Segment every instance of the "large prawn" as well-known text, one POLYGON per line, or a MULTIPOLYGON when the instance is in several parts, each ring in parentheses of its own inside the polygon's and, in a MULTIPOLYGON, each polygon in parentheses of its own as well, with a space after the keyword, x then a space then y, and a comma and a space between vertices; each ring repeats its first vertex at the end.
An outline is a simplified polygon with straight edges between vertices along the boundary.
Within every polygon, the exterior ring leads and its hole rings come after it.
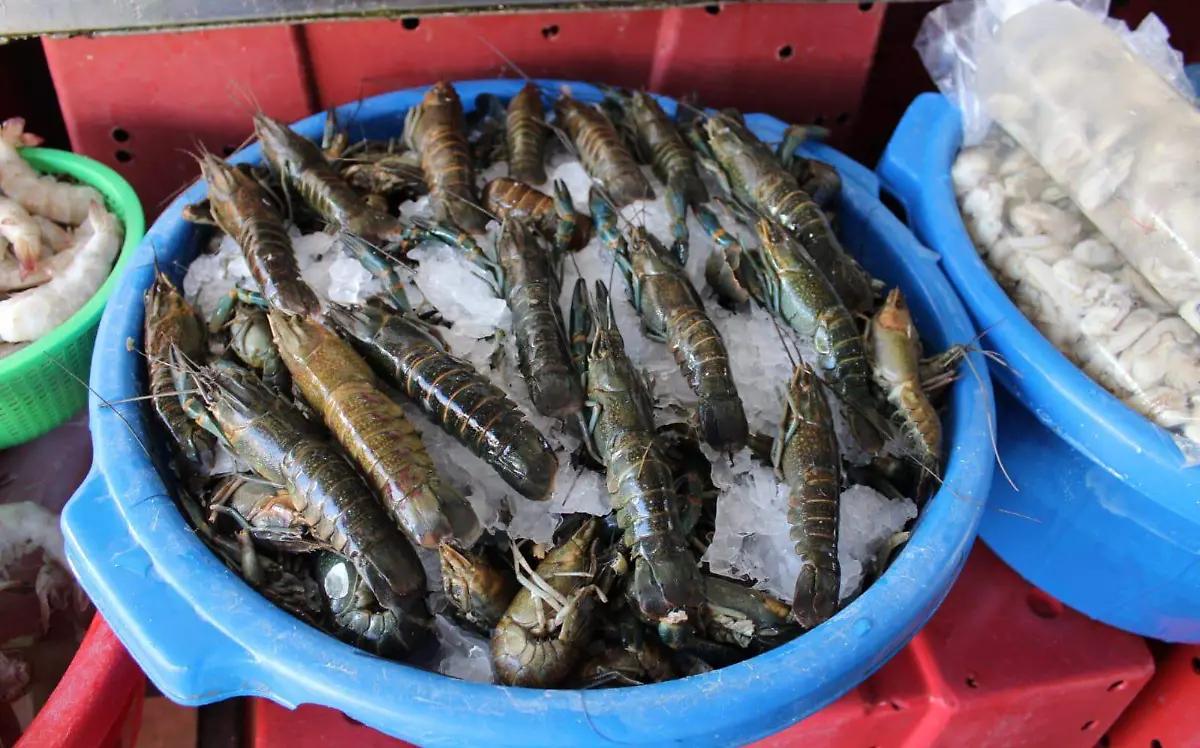
POLYGON ((404 135, 407 146, 420 154, 422 169, 429 188, 436 219, 440 222, 452 225, 470 233, 482 233, 489 217, 480 210, 475 184, 474 171, 466 138, 462 104, 454 87, 441 80, 429 90, 419 104, 408 111, 404 125, 404 135))
POLYGON ((848 416, 854 436, 866 451, 876 451, 881 445, 883 435, 889 432, 878 409, 879 405, 869 386, 869 367, 859 332, 853 318, 816 264, 785 230, 768 219, 760 218, 757 224, 761 250, 750 252, 740 265, 748 272, 747 284, 762 304, 775 316, 812 343, 819 373, 848 406, 848 416))
MULTIPOLYGON (((596 570, 595 540, 599 524, 595 519, 589 519, 564 542, 549 552, 531 575, 518 572, 522 587, 493 631, 491 646, 492 660, 499 680, 506 685, 548 689, 568 678, 583 653, 595 611, 605 593, 592 583, 596 570)), ((518 570, 524 559, 517 558, 518 570)))
POLYGON ((371 306, 355 308, 333 305, 326 315, 387 381, 402 391, 445 431, 490 465, 507 483, 527 498, 540 501, 550 497, 558 467, 558 458, 539 431, 528 421, 515 402, 468 363, 446 352, 420 321, 403 314, 393 314, 371 306))
POLYGON ((563 94, 554 104, 559 123, 573 141, 585 170, 602 185, 618 209, 636 200, 654 199, 653 189, 614 127, 605 115, 593 107, 563 94))
POLYGON ((497 247, 501 291, 512 312, 512 327, 517 346, 519 367, 529 388, 531 399, 538 412, 546 416, 564 418, 580 412, 583 400, 579 377, 572 367, 569 345, 557 304, 558 288, 547 253, 539 244, 526 219, 511 216, 503 222, 497 247))
POLYGON ((255 132, 261 144, 264 156, 273 169, 328 223, 342 230, 375 242, 398 242, 405 246, 415 241, 412 230, 401 223, 399 219, 371 206, 332 168, 318 145, 298 134, 284 124, 261 113, 254 117, 255 132))
POLYGON ((263 478, 286 489, 317 540, 327 543, 331 549, 350 559, 380 603, 397 617, 397 637, 406 651, 414 649, 428 634, 430 621, 424 598, 426 585, 424 571, 412 545, 391 520, 349 462, 331 444, 319 435, 297 409, 268 390, 252 372, 225 361, 195 371, 195 381, 215 425, 237 456, 263 478))
POLYGON ((618 230, 616 212, 593 190, 590 200, 591 209, 603 238, 613 252, 627 282, 630 301, 639 314, 646 336, 669 345, 682 372, 699 400, 698 409, 700 428, 706 442, 715 449, 737 451, 744 445, 748 432, 746 416, 733 379, 724 342, 708 315, 684 268, 686 257, 673 256, 643 227, 633 227, 628 243, 618 230))
MULTIPOLYGON (((145 343, 149 372, 149 389, 155 409, 166 428, 189 463, 203 464, 209 460, 214 448, 213 435, 199 427, 184 410, 182 401, 176 394, 176 377, 169 364, 172 347, 193 360, 202 354, 204 341, 203 328, 193 310, 174 283, 161 271, 157 271, 154 282, 145 294, 145 343)), ((185 381, 185 387, 191 389, 190 376, 185 381)))
MULTIPOLYGON (((941 457, 942 430, 941 421, 922 384, 920 372, 920 340, 901 291, 896 287, 888 295, 884 303, 872 319, 868 337, 870 344, 875 382, 895 409, 896 416, 922 470, 920 499, 924 498, 923 485, 939 477, 941 457)), ((953 354, 960 355, 956 349, 953 354)))
MULTIPOLYGON (((631 592, 643 617, 651 621, 687 619, 687 610, 701 603, 703 589, 695 560, 688 548, 679 513, 678 501, 671 470, 656 438, 650 400, 641 379, 626 354, 623 339, 617 327, 608 291, 601 281, 596 284, 595 328, 588 352, 586 376, 589 408, 590 440, 606 466, 607 484, 625 545, 631 552, 634 566, 631 592)), ((575 288, 573 307, 586 303, 586 285, 581 278, 575 288)))
POLYGON ((506 148, 510 177, 537 186, 547 180, 544 159, 549 130, 545 122, 545 110, 538 87, 529 81, 511 100, 506 110, 506 148))
POLYGON ((801 190, 795 179, 779 162, 773 153, 744 126, 730 115, 720 114, 708 118, 704 125, 707 142, 733 197, 750 210, 773 217, 798 240, 827 278, 843 304, 853 312, 869 311, 875 294, 870 277, 842 247, 823 212, 806 192, 801 190))
POLYGON ((306 318, 271 311, 269 319, 276 343, 295 384, 378 492, 386 508, 414 543, 431 549, 452 536, 472 543, 479 535, 478 520, 464 498, 439 478, 417 432, 398 405, 377 388, 375 374, 347 343, 321 325, 306 318))
POLYGON ((236 241, 242 251, 251 274, 270 306, 294 314, 306 315, 319 312, 320 306, 316 295, 301 277, 297 260, 281 216, 276 210, 264 188, 252 177, 209 154, 205 154, 201 161, 202 173, 209 187, 209 203, 212 216, 222 230, 236 241))
POLYGON ((784 414, 772 451, 772 460, 779 480, 788 486, 789 498, 788 521, 795 550, 801 560, 801 568, 796 580, 792 609, 797 621, 806 629, 811 629, 832 616, 838 609, 840 598, 840 568, 837 554, 839 509, 841 485, 841 461, 830 410, 818 381, 808 365, 801 362, 795 370, 784 401, 784 414))
POLYGON ((557 252, 582 249, 589 240, 592 226, 590 217, 576 213, 569 192, 562 182, 555 182, 553 197, 542 192, 522 182, 506 178, 496 178, 487 183, 484 188, 483 197, 487 210, 502 220, 509 216, 529 218, 547 241, 555 242, 557 252))

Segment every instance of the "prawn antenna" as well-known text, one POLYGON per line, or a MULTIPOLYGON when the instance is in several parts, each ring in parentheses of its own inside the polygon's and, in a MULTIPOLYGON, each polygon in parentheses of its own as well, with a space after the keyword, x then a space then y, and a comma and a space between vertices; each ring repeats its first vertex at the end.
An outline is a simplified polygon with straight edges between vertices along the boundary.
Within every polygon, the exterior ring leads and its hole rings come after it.
POLYGON ((229 79, 226 85, 226 94, 231 103, 242 108, 244 113, 251 117, 263 112, 263 107, 251 88, 245 82, 229 79))
POLYGON ((769 315, 774 329, 788 358, 793 370, 798 366, 800 357, 797 351, 794 355, 792 348, 789 347, 786 335, 778 321, 774 315, 769 315))
POLYGON ((478 39, 495 53, 505 64, 511 68, 526 81, 531 82, 533 79, 528 76, 523 69, 516 64, 513 60, 506 55, 494 44, 482 34, 477 34, 478 39))
MULTIPOLYGON (((991 413, 985 410, 985 414, 987 421, 989 438, 991 442, 996 459, 1002 473, 1012 489, 1016 492, 1020 492, 1018 488, 1008 472, 999 453, 996 437, 996 430, 991 413)), ((983 379, 969 356, 964 358, 965 363, 968 365, 981 390, 986 389, 983 379)))
POLYGON ((43 355, 70 377, 83 386, 105 406, 111 409, 113 413, 120 418, 143 451, 148 459, 154 460, 148 449, 127 418, 120 411, 115 409, 114 404, 103 397, 86 381, 81 378, 64 365, 52 354, 43 351, 43 355))

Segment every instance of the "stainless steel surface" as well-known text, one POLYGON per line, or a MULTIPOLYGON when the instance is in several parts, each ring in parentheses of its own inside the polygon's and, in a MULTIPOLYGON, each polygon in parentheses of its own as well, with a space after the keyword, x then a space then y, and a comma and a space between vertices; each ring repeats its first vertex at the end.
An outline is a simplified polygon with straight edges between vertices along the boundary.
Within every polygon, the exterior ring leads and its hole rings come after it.
MULTIPOLYGON (((123 33, 318 20, 381 18, 417 15, 523 11, 559 9, 648 8, 706 4, 701 0, 511 0, 500 3, 474 0, 27 0, 0 0, 0 37, 123 33)), ((850 2, 854 0, 817 0, 821 2, 850 2)), ((890 0, 910 3, 917 0, 890 0)))

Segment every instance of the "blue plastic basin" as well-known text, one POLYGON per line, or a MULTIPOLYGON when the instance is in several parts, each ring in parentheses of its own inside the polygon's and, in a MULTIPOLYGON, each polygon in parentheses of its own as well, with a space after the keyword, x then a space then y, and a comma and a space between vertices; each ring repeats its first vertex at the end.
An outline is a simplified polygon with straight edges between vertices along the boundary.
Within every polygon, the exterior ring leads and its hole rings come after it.
POLYGON ((1088 616, 1133 633, 1174 642, 1200 643, 1200 467, 1185 468, 1183 456, 1166 432, 1120 402, 1069 361, 1022 315, 989 273, 973 245, 957 208, 949 171, 962 142, 961 121, 957 110, 941 95, 918 96, 901 121, 877 170, 884 184, 906 209, 910 224, 922 241, 941 255, 941 262, 979 329, 989 330, 983 342, 1004 357, 1012 368, 993 366, 993 374, 1004 386, 997 396, 1000 455, 1018 490, 1014 490, 997 470, 979 534, 998 555, 1030 582, 1088 616))
MULTIPOLYGON (((198 184, 181 195, 151 228, 107 308, 97 339, 90 411, 96 461, 88 478, 63 512, 68 558, 87 593, 159 690, 176 702, 195 706, 242 694, 268 698, 288 707, 308 702, 331 707, 386 733, 423 745, 554 746, 609 744, 705 746, 743 743, 769 735, 809 715, 856 686, 900 649, 934 612, 960 570, 975 536, 994 466, 986 424, 994 411, 990 382, 961 381, 954 386, 946 421, 948 453, 945 487, 930 500, 907 547, 883 577, 835 618, 794 642, 752 660, 705 676, 629 689, 578 691, 522 690, 461 682, 366 655, 300 622, 269 603, 228 570, 191 534, 164 481, 162 432, 142 402, 103 408, 103 403, 145 394, 144 358, 126 346, 130 338, 142 349, 143 294, 151 282, 154 258, 178 280, 205 236, 181 218, 181 207, 205 195, 198 184)), ((876 276, 903 287, 924 337, 938 349, 973 336, 970 320, 931 256, 878 200, 874 173, 819 144, 812 152, 836 166, 846 179, 841 217, 846 243, 876 276)), ((342 108, 341 116, 355 119, 351 135, 384 138, 399 132, 405 111, 421 99, 421 89, 396 92, 342 108)), ((511 97, 522 83, 492 80, 457 85, 468 108, 483 91, 511 97)), ((756 114, 748 122, 763 139, 779 141, 784 123, 756 114)), ((294 126, 304 136, 319 137, 323 118, 315 115, 294 126)), ((597 88, 571 83, 575 96, 597 102, 597 88)), ((261 154, 256 144, 232 160, 257 162, 261 154)))

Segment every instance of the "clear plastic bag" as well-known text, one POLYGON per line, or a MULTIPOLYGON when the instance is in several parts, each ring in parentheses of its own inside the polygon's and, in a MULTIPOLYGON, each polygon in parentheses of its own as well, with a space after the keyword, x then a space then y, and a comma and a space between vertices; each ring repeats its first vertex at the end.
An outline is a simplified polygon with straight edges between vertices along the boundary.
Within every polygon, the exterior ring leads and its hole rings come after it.
POLYGON ((1167 28, 1152 14, 1133 33, 1122 23, 1106 18, 1107 0, 960 0, 933 10, 922 27, 916 46, 939 87, 963 109, 965 149, 954 168, 959 187, 979 175, 984 184, 961 195, 961 207, 982 253, 1020 307, 1058 347, 1100 383, 1160 425, 1173 431, 1191 459, 1200 453, 1200 410, 1192 404, 1200 395, 1200 213, 1200 117, 1179 54, 1167 44, 1167 28), (1008 147, 988 131, 993 120, 1016 141, 1008 147), (1076 261, 1076 251, 1105 260, 1103 268, 1076 261), (1099 229, 1099 235, 1083 238, 1081 232, 1099 229), (988 163, 999 171, 985 177, 988 163))
POLYGON ((1089 0, 982 0, 953 3, 932 12, 916 44, 937 82, 963 107, 965 143, 977 143, 991 117, 1028 149, 1098 227, 1193 328, 1200 331, 1200 214, 1193 209, 1200 197, 1200 117, 1178 53, 1167 46, 1167 30, 1153 15, 1134 32, 1101 15, 1103 2, 1089 0))
MULTIPOLYGON (((914 46, 939 90, 956 104, 963 117, 964 145, 978 145, 989 131, 992 119, 979 97, 976 79, 981 55, 1003 24, 1024 11, 1036 8, 1043 13, 1046 6, 1068 6, 1101 23, 1183 96, 1190 100, 1195 97, 1195 92, 1184 72, 1183 55, 1169 46, 1167 28, 1155 14, 1149 14, 1136 30, 1130 30, 1124 23, 1107 17, 1110 0, 954 0, 931 11, 925 19, 915 41, 914 46)), ((1067 56, 1073 53, 1070 47, 1072 40, 1063 30, 1047 28, 1047 38, 1060 42, 1067 56)), ((1077 70, 1081 75, 1080 81, 1104 87, 1103 75, 1082 65, 1077 70)))

